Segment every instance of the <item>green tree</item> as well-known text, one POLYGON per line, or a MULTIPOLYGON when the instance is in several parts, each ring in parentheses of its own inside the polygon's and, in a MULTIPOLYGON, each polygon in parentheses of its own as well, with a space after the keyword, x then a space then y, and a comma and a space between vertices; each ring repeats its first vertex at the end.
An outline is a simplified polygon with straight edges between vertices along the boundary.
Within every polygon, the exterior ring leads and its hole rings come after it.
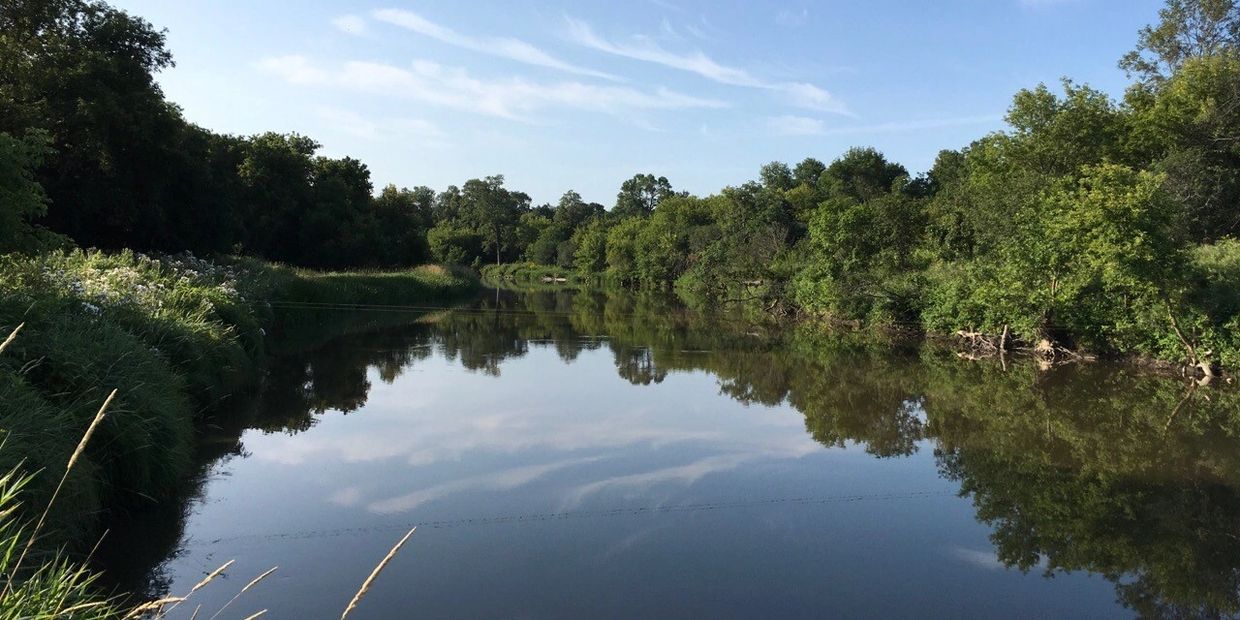
POLYGON ((623 183, 617 197, 616 203, 611 212, 614 218, 622 218, 651 215, 660 203, 674 195, 671 184, 666 177, 656 177, 651 174, 638 174, 623 183))
POLYGON ((1157 84, 1174 74, 1187 62, 1193 59, 1223 55, 1234 55, 1240 43, 1240 9, 1233 0, 1168 0, 1166 7, 1160 10, 1160 22, 1156 25, 1144 27, 1139 33, 1138 47, 1124 56, 1119 67, 1151 84, 1157 84))
POLYGON ((638 280, 637 262, 638 258, 637 242, 647 224, 646 220, 642 218, 628 218, 620 221, 609 230, 606 242, 606 261, 609 271, 622 282, 628 284, 638 280))
POLYGON ((1129 91, 1127 99, 1132 115, 1129 147, 1140 159, 1168 175, 1167 188, 1180 207, 1181 224, 1197 241, 1211 241, 1240 232, 1240 215, 1233 207, 1240 198, 1240 146, 1235 138, 1240 132, 1240 58, 1230 54, 1188 60, 1154 92, 1136 88, 1129 91))
POLYGON ((480 235, 470 229, 462 228, 446 222, 441 222, 427 232, 427 238, 429 249, 432 257, 438 262, 446 264, 469 265, 482 256, 482 241, 480 235))
POLYGON ((521 214, 529 209, 529 197, 523 193, 510 191, 504 188, 504 179, 501 174, 480 179, 474 179, 466 182, 461 189, 461 200, 465 214, 473 223, 483 243, 483 250, 493 255, 497 265, 503 261, 503 254, 512 244, 517 223, 521 214))
POLYGON ((155 247, 167 233, 168 212, 181 206, 173 203, 171 194, 184 175, 176 167, 184 161, 176 155, 186 126, 176 109, 165 102, 152 74, 173 64, 162 33, 146 22, 101 2, 86 0, 11 0, 0 4, 0 127, 0 131, 22 136, 30 129, 44 130, 50 137, 52 150, 43 161, 37 176, 50 199, 47 217, 51 227, 85 244, 112 248, 126 246, 155 247))
POLYGON ((48 150, 46 135, 32 131, 22 138, 17 138, 5 133, 0 133, 0 254, 14 251, 29 252, 41 249, 54 240, 54 236, 32 223, 46 211, 46 198, 42 188, 35 179, 34 171, 48 150))
POLYGON ((587 224, 579 228, 574 235, 574 249, 573 265, 581 274, 595 274, 603 271, 606 266, 608 231, 604 220, 600 217, 592 220, 587 224))

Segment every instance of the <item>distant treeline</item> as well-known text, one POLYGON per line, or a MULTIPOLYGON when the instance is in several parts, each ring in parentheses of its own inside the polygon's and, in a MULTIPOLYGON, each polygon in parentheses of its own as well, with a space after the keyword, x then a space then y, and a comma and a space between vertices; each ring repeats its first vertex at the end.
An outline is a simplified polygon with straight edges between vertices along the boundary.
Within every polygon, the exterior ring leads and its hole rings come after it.
POLYGON ((962 330, 992 343, 1048 341, 1062 348, 1185 360, 1202 368, 1240 364, 1240 123, 1240 9, 1233 0, 1169 0, 1158 23, 1139 32, 1137 48, 1119 63, 1134 80, 1121 100, 1065 79, 1061 93, 1044 86, 1018 92, 1007 115, 1008 129, 939 155, 931 171, 917 177, 871 148, 854 148, 828 165, 811 157, 794 166, 774 162, 762 168, 758 179, 703 198, 676 191, 666 178, 642 173, 625 182, 610 210, 569 190, 555 205, 533 206, 528 195, 505 187, 502 176, 471 180, 440 192, 424 187, 374 191, 367 168, 357 160, 319 157, 315 141, 300 135, 222 136, 190 124, 159 90, 152 75, 173 63, 162 33, 140 19, 91 0, 13 0, 0 8, 0 250, 32 251, 69 242, 105 248, 247 254, 312 267, 404 266, 431 260, 468 265, 520 261, 559 266, 631 286, 671 286, 714 301, 749 300, 814 316, 950 333, 962 330))

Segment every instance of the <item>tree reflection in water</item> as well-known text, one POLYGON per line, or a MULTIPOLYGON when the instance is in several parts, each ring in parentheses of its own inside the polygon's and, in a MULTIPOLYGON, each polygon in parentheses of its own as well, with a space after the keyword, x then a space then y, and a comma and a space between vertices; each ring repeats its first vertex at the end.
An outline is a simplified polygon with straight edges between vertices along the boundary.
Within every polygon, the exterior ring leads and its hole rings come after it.
MULTIPOLYGON (((704 316, 663 295, 616 292, 506 292, 464 309, 426 313, 353 313, 347 320, 324 311, 284 315, 265 387, 248 406, 239 403, 204 441, 202 475, 190 485, 185 505, 194 501, 212 461, 244 453, 238 438, 246 428, 295 434, 311 428, 324 413, 354 413, 366 403, 372 376, 389 383, 435 353, 471 370, 498 377, 506 360, 525 355, 534 347, 550 347, 568 364, 586 350, 609 349, 619 377, 637 386, 662 382, 671 372, 706 371, 716 378, 721 392, 745 404, 789 404, 804 415, 806 431, 826 447, 859 444, 877 458, 899 457, 932 448, 942 476, 955 481, 989 528, 998 558, 1009 567, 1051 575, 1075 570, 1100 574, 1115 583, 1119 601, 1144 616, 1229 616, 1240 613, 1240 397, 1233 390, 1187 387, 1182 383, 1103 364, 1041 371, 1031 364, 968 363, 930 347, 827 334, 805 326, 785 328, 738 316, 704 316)), ((151 524, 121 524, 115 537, 132 542, 135 526, 146 536, 152 564, 173 552, 187 511, 183 506, 175 515, 158 515, 164 535, 151 536, 151 524)), ((140 584, 158 594, 161 582, 156 568, 140 584)))

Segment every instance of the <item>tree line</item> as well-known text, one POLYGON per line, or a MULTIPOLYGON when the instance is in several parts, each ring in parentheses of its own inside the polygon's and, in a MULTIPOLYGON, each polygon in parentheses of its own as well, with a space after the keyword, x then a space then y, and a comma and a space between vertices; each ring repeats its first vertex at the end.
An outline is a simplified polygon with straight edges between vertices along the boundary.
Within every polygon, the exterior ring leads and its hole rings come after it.
POLYGON ((1062 347, 1185 359, 1204 369, 1240 362, 1240 55, 1240 9, 1233 0, 1169 0, 1157 23, 1139 32, 1137 48, 1119 62, 1133 80, 1121 99, 1066 79, 1057 89, 1042 85, 1016 93, 1006 117, 1008 128, 939 155, 930 171, 916 176, 872 148, 853 148, 829 164, 810 157, 793 166, 777 162, 763 166, 756 179, 703 197, 676 191, 666 178, 642 173, 624 182, 610 210, 569 190, 555 205, 537 205, 497 175, 446 188, 374 188, 366 165, 354 159, 320 157, 316 141, 301 135, 222 136, 192 124, 164 96, 152 76, 173 64, 162 33, 143 20, 93 0, 13 0, 0 9, 0 251, 37 251, 66 244, 172 252, 237 253, 319 268, 396 267, 431 261, 470 265, 521 261, 573 270, 628 286, 674 287, 711 301, 747 300, 836 320, 985 335, 985 342, 1052 342, 1062 347))

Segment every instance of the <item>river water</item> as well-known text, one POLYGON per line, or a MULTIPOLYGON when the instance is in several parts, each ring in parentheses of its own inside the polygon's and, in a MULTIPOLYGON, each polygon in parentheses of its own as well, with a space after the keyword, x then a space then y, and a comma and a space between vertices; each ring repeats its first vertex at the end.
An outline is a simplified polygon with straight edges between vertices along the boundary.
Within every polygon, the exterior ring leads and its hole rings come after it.
POLYGON ((1229 615, 1240 610, 1240 396, 1227 389, 1197 386, 1101 365, 1043 369, 1029 362, 968 362, 945 352, 774 325, 738 316, 707 316, 656 294, 499 292, 453 309, 283 309, 277 352, 261 395, 231 403, 202 440, 201 469, 183 502, 116 526, 102 560, 115 579, 150 595, 182 595, 224 561, 234 560, 228 571, 175 610, 171 617, 210 617, 254 577, 276 565, 278 570, 228 606, 219 617, 241 618, 265 608, 271 618, 337 617, 369 572, 406 530, 418 530, 380 575, 353 618, 802 617, 1099 617, 1229 615))

